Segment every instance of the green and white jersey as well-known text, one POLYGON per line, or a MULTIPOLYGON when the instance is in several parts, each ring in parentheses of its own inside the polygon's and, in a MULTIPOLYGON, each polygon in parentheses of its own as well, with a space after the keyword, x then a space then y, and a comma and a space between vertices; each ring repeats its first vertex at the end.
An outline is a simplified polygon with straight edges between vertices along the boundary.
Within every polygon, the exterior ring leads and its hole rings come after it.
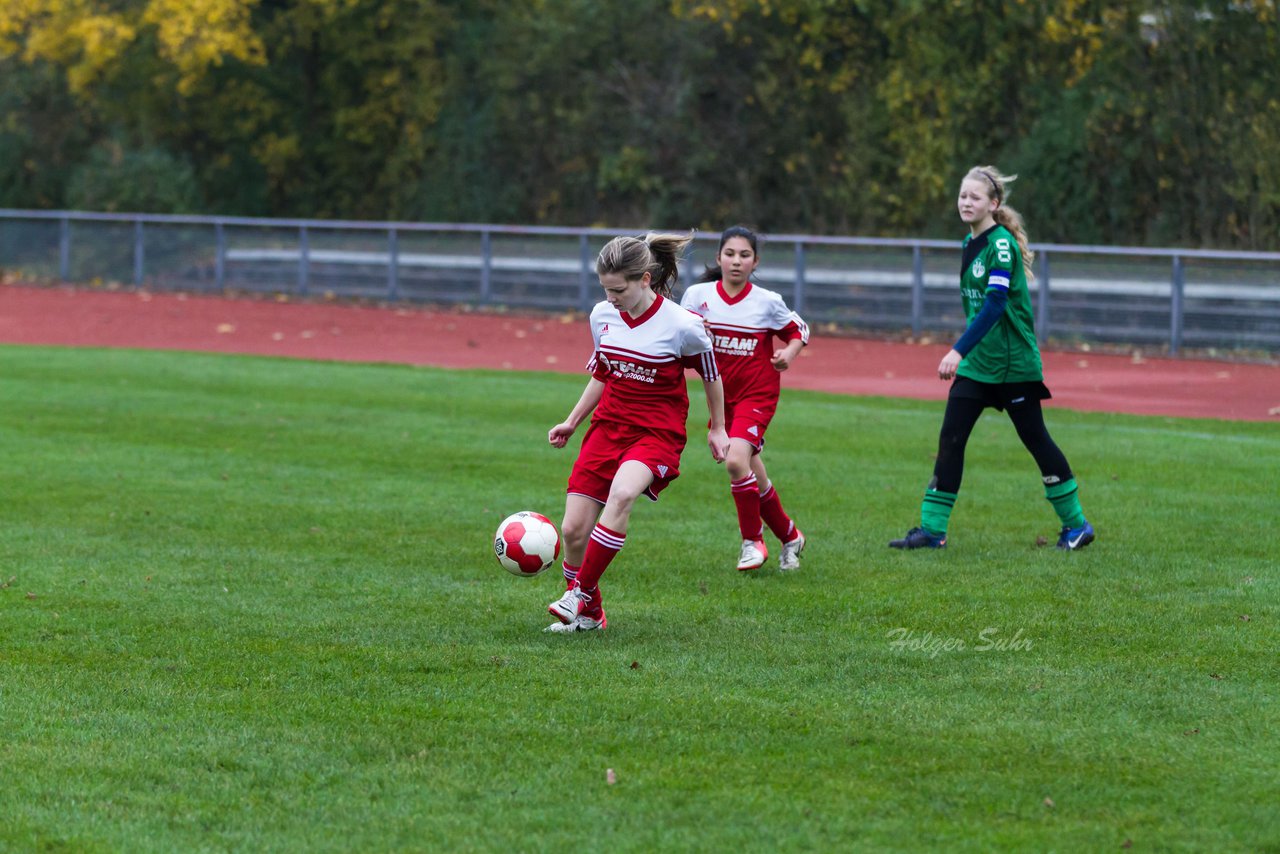
POLYGON ((1006 228, 998 224, 979 235, 966 237, 963 244, 960 288, 967 319, 971 324, 980 311, 989 289, 1007 290, 1006 311, 960 362, 956 375, 981 382, 994 384, 1043 380, 1041 357, 1037 345, 1031 301, 1020 251, 1013 236, 1006 228))

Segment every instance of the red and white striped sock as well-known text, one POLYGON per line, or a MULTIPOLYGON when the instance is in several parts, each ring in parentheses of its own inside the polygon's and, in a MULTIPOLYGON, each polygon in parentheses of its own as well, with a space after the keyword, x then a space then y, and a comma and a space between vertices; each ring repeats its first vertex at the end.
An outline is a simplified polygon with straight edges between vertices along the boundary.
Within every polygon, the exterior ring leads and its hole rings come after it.
POLYGON ((566 590, 572 589, 576 581, 580 569, 580 565, 572 565, 565 560, 562 565, 563 567, 563 576, 566 582, 566 590))
POLYGON ((592 597, 592 609, 599 606, 598 582, 610 563, 625 544, 625 533, 616 532, 601 524, 597 524, 588 541, 581 567, 577 574, 577 584, 583 592, 592 597))

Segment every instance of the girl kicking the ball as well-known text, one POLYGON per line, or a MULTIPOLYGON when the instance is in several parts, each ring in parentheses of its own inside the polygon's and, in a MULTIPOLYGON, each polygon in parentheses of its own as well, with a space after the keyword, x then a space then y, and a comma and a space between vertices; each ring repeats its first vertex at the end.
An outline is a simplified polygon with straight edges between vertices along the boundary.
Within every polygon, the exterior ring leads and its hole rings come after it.
POLYGON ((789 368, 809 339, 809 329, 803 320, 785 304, 783 297, 750 281, 759 262, 757 234, 742 226, 733 226, 722 233, 715 265, 704 272, 704 282, 690 286, 683 296, 680 305, 704 317, 713 337, 717 362, 724 381, 726 422, 730 445, 726 463, 742 541, 736 569, 743 572, 760 568, 769 555, 762 535, 765 523, 782 544, 778 567, 783 571, 796 570, 806 539, 786 512, 762 459, 765 433, 775 413, 780 395, 780 373, 789 368), (783 344, 779 348, 771 345, 775 337, 783 344))
POLYGON ((710 423, 707 440, 714 460, 724 461, 729 443, 725 430, 723 391, 710 338, 700 318, 671 301, 671 290, 678 277, 678 260, 693 235, 650 233, 641 238, 617 237, 599 252, 595 268, 606 298, 591 311, 590 324, 594 349, 587 366, 592 376, 567 418, 548 431, 550 445, 562 449, 588 413, 593 415, 568 481, 565 512, 561 527, 564 543, 563 567, 567 590, 547 609, 558 621, 546 630, 560 632, 599 630, 607 625, 598 581, 624 545, 634 501, 642 494, 653 500, 678 474, 679 459, 686 442, 685 427, 689 405, 684 369, 695 369, 703 380, 710 423))

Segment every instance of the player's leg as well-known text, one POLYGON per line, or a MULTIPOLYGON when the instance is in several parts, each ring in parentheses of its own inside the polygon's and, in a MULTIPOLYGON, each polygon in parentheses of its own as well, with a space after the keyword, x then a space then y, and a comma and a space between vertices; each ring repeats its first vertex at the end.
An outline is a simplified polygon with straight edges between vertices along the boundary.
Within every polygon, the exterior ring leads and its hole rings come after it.
POLYGON ((1079 501, 1077 484, 1066 457, 1051 437, 1044 422, 1040 400, 1033 399, 1008 408, 1008 414, 1021 441, 1034 458, 1041 474, 1046 496, 1062 523, 1057 546, 1067 551, 1085 547, 1094 540, 1095 534, 1092 526, 1086 519, 1079 501))
POLYGON ((757 449, 748 441, 739 437, 731 437, 729 450, 725 463, 731 482, 730 487, 736 510, 742 544, 737 569, 744 571, 758 569, 767 559, 767 551, 762 538, 763 528, 760 495, 757 477, 753 470, 752 461, 757 449))
POLYGON ((901 539, 891 541, 890 547, 907 549, 945 547, 949 518, 957 498, 963 475, 964 457, 968 439, 986 404, 981 400, 964 397, 950 396, 948 400, 939 434, 939 445, 932 478, 921 501, 921 526, 912 529, 901 539))
MULTIPOLYGON (((566 584, 566 597, 574 590, 590 537, 605 504, 582 494, 567 494, 565 513, 561 528, 563 543, 563 573, 566 584)), ((544 630, 556 633, 601 629, 605 628, 606 622, 602 608, 597 618, 587 617, 582 615, 566 620, 556 611, 551 611, 558 620, 544 630)), ((576 611, 576 601, 573 606, 576 611)))
POLYGON ((655 479, 654 473, 647 464, 639 460, 629 459, 623 462, 613 480, 609 495, 596 527, 603 525, 616 532, 617 536, 624 537, 629 523, 629 517, 634 506, 636 499, 648 489, 655 479))
POLYGON ((562 559, 563 573, 566 583, 566 589, 571 589, 576 581, 577 574, 581 566, 588 540, 602 510, 604 505, 597 500, 584 495, 571 493, 566 496, 565 511, 561 526, 563 544, 562 559))
POLYGON ((568 479, 566 494, 565 514, 561 527, 561 534, 564 541, 563 565, 567 590, 572 588, 582 561, 590 534, 606 501, 623 452, 620 447, 621 437, 606 423, 592 422, 588 428, 568 479))
POLYGON ((758 452, 751 458, 751 468, 756 478, 760 499, 760 514, 762 519, 782 544, 778 567, 785 571, 799 569, 799 556, 805 545, 805 537, 786 512, 776 489, 767 472, 762 452, 758 452))
POLYGON ((630 515, 636 499, 648 489, 655 479, 654 473, 646 463, 633 459, 622 462, 614 476, 607 500, 587 538, 575 585, 547 609, 565 625, 574 623, 580 616, 604 626, 604 618, 599 583, 601 576, 624 545, 630 515))
MULTIPOLYGON (((595 422, 588 428, 568 480, 565 514, 561 527, 561 534, 564 541, 563 568, 567 597, 576 589, 578 576, 585 560, 591 536, 607 500, 624 451, 625 438, 607 424, 595 422)), ((560 622, 550 629, 576 631, 581 621, 572 617, 567 618, 556 609, 562 604, 559 600, 548 608, 560 622)), ((587 628, 604 628, 602 623, 587 628)))

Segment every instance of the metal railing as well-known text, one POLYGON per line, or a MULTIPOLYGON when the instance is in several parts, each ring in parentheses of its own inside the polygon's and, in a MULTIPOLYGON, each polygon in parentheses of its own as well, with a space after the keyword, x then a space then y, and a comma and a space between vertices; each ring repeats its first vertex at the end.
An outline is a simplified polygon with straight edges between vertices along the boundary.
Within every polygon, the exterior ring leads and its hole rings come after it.
MULTIPOLYGON (((624 230, 471 224, 437 224, 0 210, 0 269, 35 279, 207 293, 252 292, 547 310, 588 310, 600 297, 593 267, 598 246, 624 230)), ((1032 288, 1041 343, 1109 343, 1158 348, 1176 356, 1186 348, 1272 354, 1280 349, 1280 253, 1033 244, 1038 257, 1032 288)), ((814 327, 830 326, 851 332, 954 335, 965 323, 958 295, 958 241, 781 235, 764 236, 756 281, 779 292, 814 327)), ((699 234, 684 264, 682 282, 696 281, 702 263, 713 262, 718 234, 699 234)))

